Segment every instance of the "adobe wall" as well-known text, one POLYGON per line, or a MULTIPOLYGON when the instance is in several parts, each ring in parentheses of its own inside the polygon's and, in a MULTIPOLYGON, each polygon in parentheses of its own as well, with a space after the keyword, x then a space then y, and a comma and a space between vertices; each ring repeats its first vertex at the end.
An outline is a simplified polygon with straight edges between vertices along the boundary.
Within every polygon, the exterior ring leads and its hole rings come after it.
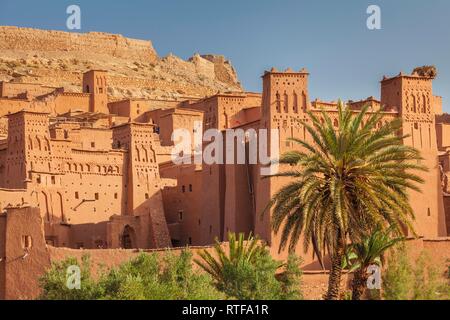
MULTIPOLYGON (((23 203, 30 203, 30 197, 28 192, 24 189, 10 189, 0 188, 0 212, 9 205, 13 206, 25 204, 23 203)), ((2 178, 0 175, 0 179, 2 178)))
POLYGON ((180 244, 188 244, 190 237, 193 245, 205 245, 214 243, 215 238, 224 241, 224 226, 225 192, 224 169, 222 165, 215 164, 209 165, 205 164, 199 165, 192 164, 180 165, 174 165, 170 158, 165 162, 160 164, 161 177, 168 179, 172 179, 176 181, 175 185, 168 186, 163 189, 163 196, 165 205, 165 209, 171 233, 181 240, 180 244), (183 222, 178 218, 181 211, 183 214, 183 222))
POLYGON ((428 238, 410 239, 406 242, 406 246, 409 258, 411 263, 415 263, 415 262, 421 253, 425 253, 426 261, 428 264, 436 269, 441 277, 448 280, 448 270, 450 266, 450 237, 441 237, 439 238, 428 238))
POLYGON ((369 110, 374 110, 372 111, 379 110, 380 110, 381 106, 381 103, 373 97, 367 97, 369 98, 363 100, 357 101, 349 101, 348 103, 349 107, 353 110, 360 110, 364 107, 369 106, 369 110))
POLYGON ((239 127, 243 125, 257 121, 261 118, 261 108, 259 107, 251 107, 253 108, 248 108, 241 110, 236 114, 232 117, 232 120, 230 124, 230 128, 239 127))
POLYGON ((450 235, 450 195, 446 194, 445 196, 444 194, 444 208, 446 215, 446 219, 447 235, 450 235))
POLYGON ((225 237, 229 231, 240 233, 243 232, 247 235, 254 230, 254 220, 257 219, 257 214, 254 207, 254 198, 251 184, 252 174, 252 166, 245 164, 239 164, 235 165, 224 165, 226 183, 227 187, 225 197, 225 204, 226 202, 225 212, 224 227, 225 237))
POLYGON ((0 98, 0 117, 2 117, 8 114, 9 113, 14 113, 24 109, 28 108, 30 104, 28 100, 20 99, 14 99, 0 98))
MULTIPOLYGON (((0 260, 0 299, 33 299, 37 297, 40 291, 37 279, 50 267, 52 261, 61 261, 69 257, 80 259, 85 254, 89 255, 94 276, 98 274, 99 266, 111 267, 119 265, 135 257, 143 252, 162 254, 167 251, 163 249, 146 250, 130 249, 115 249, 79 250, 64 248, 58 248, 46 245, 44 239, 43 226, 38 209, 27 207, 23 208, 9 208, 7 214, 0 215, 0 232, 0 249, 0 257, 4 259, 0 260), (24 236, 32 237, 28 245, 24 240, 24 236)), ((443 239, 416 239, 407 241, 408 253, 410 258, 413 262, 423 250, 428 253, 430 263, 443 273, 448 270, 448 262, 450 251, 450 238, 443 239)), ((320 299, 326 291, 328 280, 327 270, 304 270, 302 289, 306 299, 320 299)), ((191 247, 194 257, 198 257, 198 252, 205 249, 214 254, 213 246, 206 247, 191 247)), ((344 273, 342 280, 343 289, 348 287, 351 276, 344 273)), ((174 248, 173 252, 177 254, 184 248, 174 248)), ((224 250, 228 251, 228 243, 223 243, 224 250)))
POLYGON ((73 33, 58 31, 49 31, 26 28, 21 28, 10 26, 2 26, 0 29, 0 50, 17 50, 40 51, 44 52, 53 51, 61 52, 96 53, 117 57, 130 59, 134 59, 138 61, 153 61, 158 59, 157 55, 150 41, 125 38, 124 36, 99 32, 79 33, 73 33))
POLYGON ((30 99, 35 97, 53 92, 56 88, 53 87, 43 86, 39 84, 24 83, 14 82, 4 82, 4 81, 0 83, 0 97, 5 98, 16 98, 20 97, 21 98, 30 99))
POLYGON ((174 165, 170 164, 160 167, 161 177, 176 179, 177 185, 173 187, 165 187, 162 191, 164 206, 164 210, 167 223, 173 232, 170 233, 174 246, 180 246, 192 244, 202 244, 204 232, 209 232, 209 227, 205 227, 205 221, 202 220, 203 210, 201 204, 204 197, 202 186, 202 176, 201 167, 194 164, 190 165, 174 165))
POLYGON ((198 54, 196 54, 188 60, 194 64, 196 72, 200 75, 207 78, 214 79, 216 75, 215 70, 215 64, 211 61, 205 59, 198 54))
MULTIPOLYGON (((424 77, 410 76, 400 76, 386 81, 401 94, 390 92, 394 97, 389 97, 390 101, 394 101, 400 108, 400 114, 403 121, 402 133, 410 136, 404 139, 404 144, 414 147, 420 151, 421 155, 424 159, 422 162, 429 170, 428 172, 419 172, 418 175, 422 177, 425 181, 424 185, 420 186, 422 192, 409 191, 411 201, 411 205, 415 213, 416 218, 415 227, 417 234, 427 237, 447 236, 447 232, 445 224, 445 215, 442 198, 442 191, 438 159, 438 151, 436 127, 436 113, 440 107, 435 104, 439 102, 433 97, 432 79, 424 77)), ((384 86, 384 80, 382 83, 382 93, 384 86)))
POLYGON ((213 68, 216 79, 222 82, 227 83, 235 82, 237 78, 237 75, 235 70, 229 61, 226 60, 224 56, 220 55, 203 55, 200 57, 210 62, 213 64, 213 68))
MULTIPOLYGON (((132 259, 143 253, 162 255, 167 254, 167 249, 148 249, 144 250, 140 249, 104 249, 96 250, 88 249, 80 250, 48 246, 47 250, 51 261, 62 261, 70 257, 76 257, 80 262, 83 255, 88 255, 90 258, 93 274, 98 274, 99 266, 103 266, 107 268, 115 267, 132 259)), ((198 253, 199 252, 206 249, 209 252, 214 255, 214 251, 213 246, 195 246, 190 248, 193 255, 193 259, 199 258, 198 253)), ((185 249, 184 247, 180 247, 171 249, 169 250, 177 255, 185 249)), ((226 251, 228 247, 228 243, 221 244, 226 251)))
POLYGON ((6 215, 2 214, 0 214, 0 300, 5 299, 6 283, 6 265, 4 262, 6 255, 6 215))
POLYGON ((441 96, 433 96, 432 98, 433 104, 435 107, 435 111, 436 115, 440 115, 443 114, 443 100, 441 96))
POLYGON ((194 130, 194 126, 196 122, 202 123, 203 119, 203 112, 195 110, 191 110, 184 108, 172 108, 174 109, 162 110, 158 115, 160 116, 154 121, 158 123, 158 127, 160 141, 162 146, 172 146, 175 144, 172 140, 172 133, 176 130, 182 129, 188 130, 190 134, 191 144, 193 147, 195 133, 194 130))
POLYGON ((6 223, 6 229, 3 237, 0 241, 0 247, 4 245, 4 252, 3 259, 0 263, 0 272, 4 272, 0 277, 3 281, 0 285, 0 299, 34 299, 40 292, 38 281, 39 275, 42 275, 50 265, 50 260, 46 248, 42 230, 43 230, 42 220, 37 208, 26 207, 28 208, 8 208, 8 215, 3 214, 0 219, 6 223), (23 237, 29 237, 29 248, 23 237))
POLYGON ((450 264, 450 237, 444 237, 446 238, 424 239, 423 242, 424 251, 428 253, 431 263, 435 266, 442 272, 448 272, 448 268, 450 264))
MULTIPOLYGON (((185 95, 198 98, 212 95, 217 93, 218 89, 216 88, 206 87, 199 84, 183 81, 169 81, 163 77, 134 77, 124 76, 115 74, 117 75, 109 75, 107 78, 109 87, 118 88, 125 92, 126 97, 130 97, 130 94, 126 92, 136 92, 136 96, 142 96, 142 93, 135 88, 143 88, 143 90, 155 90, 157 93, 161 91, 175 93, 174 96, 185 95)), ((192 72, 199 77, 196 72, 195 68, 192 66, 192 72)), ((154 97, 153 93, 149 98, 154 97)), ((148 94, 144 94, 144 96, 148 96, 148 94)), ((189 68, 190 64, 187 67, 189 68)))
POLYGON ((437 123, 436 125, 437 145, 439 150, 445 150, 445 149, 450 147, 450 123, 437 123))
POLYGON ((127 99, 129 100, 123 100, 119 101, 111 102, 108 103, 109 112, 116 115, 126 117, 130 117, 131 105, 131 100, 127 99))
POLYGON ((89 111, 90 103, 90 95, 81 93, 64 93, 56 95, 53 102, 48 104, 53 114, 62 114, 71 111, 78 110, 89 111))
POLYGON ((182 108, 186 107, 192 109, 199 110, 204 112, 204 122, 203 126, 204 130, 211 128, 215 128, 221 130, 244 124, 238 120, 242 117, 239 114, 242 110, 261 106, 261 95, 250 93, 243 93, 241 94, 220 94, 197 101, 187 105, 183 104, 182 108))
MULTIPOLYGON (((245 159, 245 163, 239 162, 239 164, 227 164, 223 165, 225 185, 225 201, 226 205, 224 211, 224 229, 225 239, 229 231, 234 232, 244 232, 247 236, 250 232, 254 233, 256 223, 260 220, 261 212, 256 212, 256 185, 260 182, 258 170, 260 169, 258 165, 249 163, 248 155, 245 159)), ((223 133, 224 145, 225 150, 234 150, 234 156, 233 163, 238 163, 238 159, 239 153, 243 153, 244 149, 247 156, 250 152, 251 146, 254 142, 248 142, 243 146, 240 142, 246 138, 248 132, 248 138, 253 131, 257 134, 259 127, 259 121, 252 121, 235 128, 236 131, 229 131, 229 133, 223 133), (232 145, 228 145, 229 141, 232 145)), ((255 108, 243 109, 237 114, 241 114, 248 110, 256 115, 260 116, 260 112, 253 111, 260 111, 260 108, 255 108)), ((227 157, 231 154, 227 152, 227 157)))
POLYGON ((7 138, 8 129, 7 131, 8 123, 7 117, 0 117, 0 151, 7 142, 6 140, 7 138))

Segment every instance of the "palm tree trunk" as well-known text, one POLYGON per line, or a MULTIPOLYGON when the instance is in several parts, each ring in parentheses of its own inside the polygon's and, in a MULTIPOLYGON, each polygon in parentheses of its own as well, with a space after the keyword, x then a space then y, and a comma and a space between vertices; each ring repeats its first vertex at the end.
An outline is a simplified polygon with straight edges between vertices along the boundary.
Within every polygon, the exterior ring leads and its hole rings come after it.
POLYGON ((344 247, 341 239, 338 239, 337 247, 332 258, 332 263, 330 272, 329 277, 328 287, 328 291, 325 297, 325 300, 338 300, 340 297, 340 288, 342 269, 342 263, 344 255, 344 247))
POLYGON ((352 282, 352 300, 360 300, 364 293, 366 288, 367 278, 366 271, 365 267, 357 270, 354 274, 352 282))

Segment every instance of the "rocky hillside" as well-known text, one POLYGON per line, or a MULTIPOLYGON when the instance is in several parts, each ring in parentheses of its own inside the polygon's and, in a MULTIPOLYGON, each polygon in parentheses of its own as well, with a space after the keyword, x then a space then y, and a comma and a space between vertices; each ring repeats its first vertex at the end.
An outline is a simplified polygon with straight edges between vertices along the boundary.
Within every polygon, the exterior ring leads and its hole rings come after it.
POLYGON ((97 32, 85 33, 75 33, 0 26, 0 80, 35 83, 59 87, 63 86, 66 90, 79 92, 82 72, 91 69, 100 69, 109 71, 109 94, 114 100, 126 97, 149 98, 210 95, 219 91, 241 91, 242 89, 233 66, 223 56, 213 55, 195 55, 186 61, 172 55, 162 58, 158 56, 150 41, 131 39, 118 35, 97 32))

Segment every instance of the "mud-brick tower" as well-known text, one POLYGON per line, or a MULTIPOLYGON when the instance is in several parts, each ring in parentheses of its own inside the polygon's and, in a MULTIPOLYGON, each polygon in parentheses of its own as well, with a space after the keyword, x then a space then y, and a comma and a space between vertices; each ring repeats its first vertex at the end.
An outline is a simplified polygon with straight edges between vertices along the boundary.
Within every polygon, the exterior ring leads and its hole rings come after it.
POLYGON ((410 191, 410 201, 416 217, 415 230, 418 235, 427 237, 446 236, 445 217, 443 205, 442 189, 440 183, 435 125, 435 113, 438 108, 436 104, 439 99, 433 96, 432 85, 433 78, 416 75, 405 75, 401 72, 398 76, 391 78, 384 78, 381 82, 381 103, 384 107, 397 109, 403 121, 403 134, 410 135, 403 142, 420 150, 424 163, 430 171, 420 174, 425 182, 421 187, 422 193, 410 191))
POLYGON ((55 160, 54 150, 52 150, 52 143, 49 132, 49 114, 29 111, 21 111, 16 113, 8 115, 8 148, 6 162, 7 168, 4 183, 6 188, 17 189, 23 189, 27 191, 31 200, 31 204, 40 208, 41 215, 45 222, 60 222, 64 220, 63 204, 61 186, 61 161, 55 160))
POLYGON ((16 113, 8 115, 8 149, 6 161, 7 170, 5 177, 5 187, 17 189, 26 189, 28 183, 34 182, 39 184, 44 182, 53 171, 52 164, 52 159, 48 128, 48 114, 44 113, 25 111, 21 111, 16 113))
MULTIPOLYGON (((310 103, 308 89, 308 80, 309 74, 305 69, 295 72, 290 69, 280 72, 274 69, 263 74, 262 111, 260 125, 260 129, 268 129, 269 137, 273 129, 278 130, 279 136, 278 141, 269 138, 268 145, 272 158, 276 149, 275 143, 279 144, 279 155, 295 146, 287 138, 293 137, 303 139, 307 139, 305 130, 299 121, 306 118, 306 110, 310 109, 310 103)), ((272 233, 270 226, 270 214, 266 213, 261 220, 259 216, 267 206, 269 200, 288 180, 279 178, 273 179, 261 179, 258 176, 255 180, 256 208, 255 233, 270 243, 274 254, 278 254, 279 236, 272 233)))
POLYGON ((144 248, 157 248, 170 246, 170 238, 164 214, 161 187, 162 183, 159 173, 158 163, 156 157, 156 145, 154 129, 153 125, 137 123, 128 123, 113 128, 113 142, 114 148, 127 149, 126 172, 124 183, 126 186, 126 214, 131 222, 130 226, 135 228, 136 235, 137 247, 144 248))
MULTIPOLYGON (((297 73, 289 69, 283 72, 279 72, 274 68, 270 72, 266 72, 263 76, 263 86, 262 107, 261 124, 262 128, 273 129, 277 129, 279 133, 279 137, 278 141, 280 154, 287 151, 294 146, 288 139, 293 137, 301 139, 307 139, 306 131, 298 120, 307 120, 305 111, 310 109, 310 103, 308 89, 308 80, 309 74, 304 68, 297 73)), ((273 149, 274 145, 269 147, 273 149)))
POLYGON ((91 70, 83 74, 83 93, 87 93, 91 94, 90 98, 90 102, 89 111, 94 112, 109 113, 107 105, 108 100, 107 93, 107 72, 102 70, 91 70))

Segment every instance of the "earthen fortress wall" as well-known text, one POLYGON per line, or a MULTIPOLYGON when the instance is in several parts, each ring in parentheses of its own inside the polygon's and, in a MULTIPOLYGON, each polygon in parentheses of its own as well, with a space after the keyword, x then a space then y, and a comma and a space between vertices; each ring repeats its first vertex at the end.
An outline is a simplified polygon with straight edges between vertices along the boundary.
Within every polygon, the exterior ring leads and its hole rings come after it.
POLYGON ((0 50, 25 50, 47 52, 47 51, 76 52, 89 52, 90 54, 95 52, 116 57, 145 61, 156 60, 158 57, 150 41, 131 39, 119 35, 97 32, 91 32, 86 34, 70 33, 59 31, 45 31, 28 28, 20 28, 16 27, 2 26, 0 29, 0 50))

